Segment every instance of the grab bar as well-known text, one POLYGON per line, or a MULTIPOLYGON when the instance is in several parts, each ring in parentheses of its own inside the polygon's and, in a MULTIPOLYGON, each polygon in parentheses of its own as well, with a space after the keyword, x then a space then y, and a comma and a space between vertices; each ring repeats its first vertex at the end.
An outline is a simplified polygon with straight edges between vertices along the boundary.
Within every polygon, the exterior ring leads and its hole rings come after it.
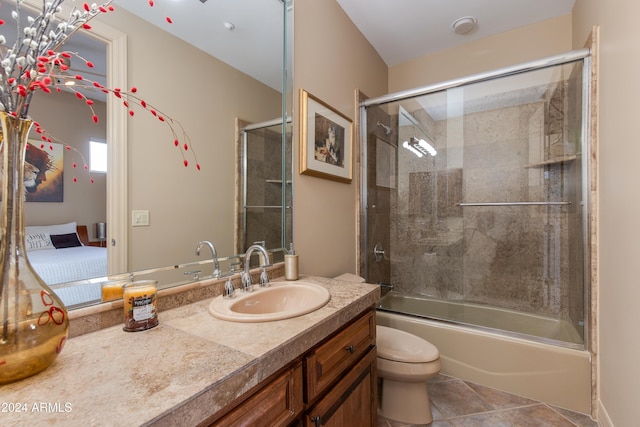
POLYGON ((535 205, 568 205, 573 202, 478 202, 476 203, 458 203, 457 206, 463 206, 461 207, 468 206, 512 206, 535 205))

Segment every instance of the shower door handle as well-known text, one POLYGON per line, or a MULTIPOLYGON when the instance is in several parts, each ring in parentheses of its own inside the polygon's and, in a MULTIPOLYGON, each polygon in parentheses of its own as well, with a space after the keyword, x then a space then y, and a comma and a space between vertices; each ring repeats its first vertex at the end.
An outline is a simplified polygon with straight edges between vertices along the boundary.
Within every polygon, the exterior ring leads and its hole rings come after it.
POLYGON ((373 252, 374 256, 376 262, 381 262, 382 260, 385 256, 385 251, 382 247, 381 243, 377 243, 374 248, 373 252))

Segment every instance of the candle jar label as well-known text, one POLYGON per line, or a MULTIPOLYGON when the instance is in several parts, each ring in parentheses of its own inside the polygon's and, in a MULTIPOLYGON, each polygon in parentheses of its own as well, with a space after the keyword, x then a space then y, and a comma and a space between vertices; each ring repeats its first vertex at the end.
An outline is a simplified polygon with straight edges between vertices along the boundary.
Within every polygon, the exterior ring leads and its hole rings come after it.
POLYGON ((147 298, 143 297, 141 298, 134 299, 133 304, 133 320, 137 322, 138 321, 146 320, 155 317, 155 309, 152 298, 147 298))
POLYGON ((156 282, 147 280, 145 281, 138 281, 125 285, 124 290, 124 325, 123 329, 126 331, 139 331, 148 329, 158 325, 157 306, 157 297, 156 282))

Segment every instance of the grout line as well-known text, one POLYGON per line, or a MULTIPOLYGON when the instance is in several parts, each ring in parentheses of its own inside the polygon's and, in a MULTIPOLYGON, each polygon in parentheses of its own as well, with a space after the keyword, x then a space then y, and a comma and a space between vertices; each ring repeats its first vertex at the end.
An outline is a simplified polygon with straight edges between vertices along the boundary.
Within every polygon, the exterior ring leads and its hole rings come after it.
POLYGON ((464 418, 478 415, 495 414, 500 414, 508 411, 526 408, 527 407, 537 406, 541 405, 546 406, 545 404, 538 402, 535 403, 527 404, 520 406, 516 406, 508 408, 496 409, 495 408, 491 410, 471 413, 467 414, 453 416, 448 418, 444 418, 437 421, 447 421, 456 419, 460 419, 464 418))

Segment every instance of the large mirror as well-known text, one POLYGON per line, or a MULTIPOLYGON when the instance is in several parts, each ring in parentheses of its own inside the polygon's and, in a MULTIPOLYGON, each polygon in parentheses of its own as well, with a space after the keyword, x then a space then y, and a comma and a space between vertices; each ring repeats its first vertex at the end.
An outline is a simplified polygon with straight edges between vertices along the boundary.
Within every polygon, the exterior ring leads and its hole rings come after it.
MULTIPOLYGON (((204 249, 196 256, 197 243, 206 240, 213 242, 220 257, 228 257, 228 270, 237 266, 241 220, 239 184, 242 161, 242 126, 257 127, 259 123, 272 123, 279 119, 282 124, 267 132, 279 132, 282 148, 280 181, 285 192, 290 178, 291 133, 286 118, 292 113, 291 88, 292 1, 272 0, 235 0, 231 2, 201 1, 159 2, 151 9, 144 0, 121 0, 114 2, 117 11, 94 19, 89 40, 103 46, 104 76, 96 69, 88 70, 79 58, 72 58, 71 69, 93 80, 103 78, 109 88, 137 88, 137 94, 162 114, 174 121, 174 129, 185 128, 192 146, 186 152, 174 146, 173 130, 147 111, 133 107, 134 115, 111 95, 104 102, 96 100, 93 107, 100 119, 97 125, 91 119, 93 112, 71 92, 35 97, 30 114, 59 140, 78 149, 65 152, 62 174, 63 201, 33 201, 26 204, 25 224, 36 226, 74 222, 86 227, 91 245, 106 246, 109 276, 156 269, 175 270, 177 266, 185 267, 165 282, 174 282, 196 267, 201 278, 212 274, 211 251, 204 249), (87 141, 92 138, 108 144, 108 173, 88 173, 81 166, 91 159, 87 141), (104 241, 97 234, 96 223, 105 223, 107 232, 104 241), (173 24, 167 24, 164 16, 171 16, 173 24)), ((290 241, 290 195, 282 197, 282 232, 275 238, 264 237, 265 245, 271 249, 286 247, 290 241)), ((78 34, 64 49, 82 51, 84 37, 78 34)), ((89 274, 72 286, 104 281, 89 274)), ((1 0, 3 10, 10 10, 16 3, 11 0, 1 0)), ((56 291, 68 284, 52 285, 56 291)))

